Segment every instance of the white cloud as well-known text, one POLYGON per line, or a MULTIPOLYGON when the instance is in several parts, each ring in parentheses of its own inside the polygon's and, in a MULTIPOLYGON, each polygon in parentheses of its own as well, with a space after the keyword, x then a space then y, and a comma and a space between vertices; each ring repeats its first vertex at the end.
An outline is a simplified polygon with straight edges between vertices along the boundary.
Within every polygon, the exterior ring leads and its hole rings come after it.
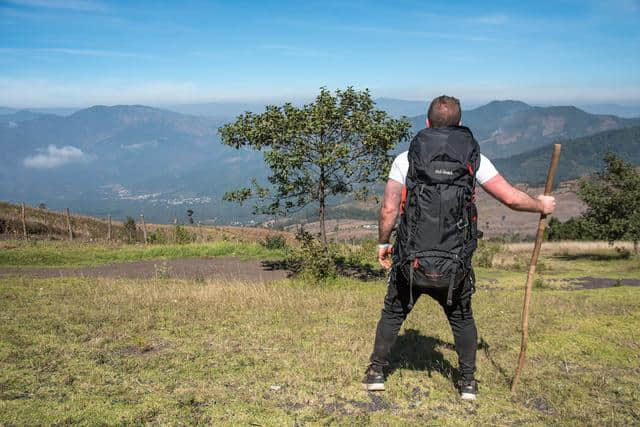
POLYGON ((121 144, 121 149, 123 149, 132 152, 138 152, 143 150, 147 148, 157 148, 158 146, 158 141, 154 140, 154 141, 140 143, 136 143, 128 145, 121 144))
POLYGON ((71 146, 66 146, 59 148, 55 145, 49 145, 46 150, 36 155, 25 158, 23 162, 25 167, 39 169, 50 169, 73 163, 85 163, 92 160, 92 156, 88 155, 78 148, 71 146))

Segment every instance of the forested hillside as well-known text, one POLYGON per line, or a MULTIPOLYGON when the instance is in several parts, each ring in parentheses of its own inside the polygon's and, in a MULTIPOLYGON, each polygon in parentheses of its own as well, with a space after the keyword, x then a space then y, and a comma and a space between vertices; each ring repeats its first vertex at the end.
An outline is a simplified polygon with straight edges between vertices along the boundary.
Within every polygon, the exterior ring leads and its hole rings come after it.
MULTIPOLYGON (((462 113, 462 123, 471 129, 483 152, 492 158, 504 158, 529 151, 561 139, 571 139, 591 135, 599 132, 635 126, 640 126, 640 118, 626 119, 611 115, 600 115, 590 114, 573 106, 534 107, 519 101, 494 101, 486 105, 462 113)), ((426 114, 411 118, 414 132, 425 126, 426 114)))
MULTIPOLYGON (((640 165, 640 126, 604 132, 593 135, 569 140, 559 141, 562 145, 562 150, 557 171, 556 182, 564 181, 577 178, 599 169, 603 166, 603 155, 607 152, 613 152, 628 161, 636 165, 640 165)), ((523 182, 531 184, 540 184, 545 180, 552 149, 552 144, 537 149, 504 159, 494 159, 494 164, 503 175, 513 182, 523 182)))

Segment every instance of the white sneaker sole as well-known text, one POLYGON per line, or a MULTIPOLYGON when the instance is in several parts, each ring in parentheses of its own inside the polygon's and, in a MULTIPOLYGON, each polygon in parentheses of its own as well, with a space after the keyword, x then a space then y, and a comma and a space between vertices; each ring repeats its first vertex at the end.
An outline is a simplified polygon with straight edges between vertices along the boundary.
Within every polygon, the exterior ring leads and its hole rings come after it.
POLYGON ((363 388, 367 391, 383 391, 385 390, 384 385, 385 384, 363 384, 363 388))
POLYGON ((461 399, 464 400, 476 400, 476 394, 468 393, 461 393, 461 399))

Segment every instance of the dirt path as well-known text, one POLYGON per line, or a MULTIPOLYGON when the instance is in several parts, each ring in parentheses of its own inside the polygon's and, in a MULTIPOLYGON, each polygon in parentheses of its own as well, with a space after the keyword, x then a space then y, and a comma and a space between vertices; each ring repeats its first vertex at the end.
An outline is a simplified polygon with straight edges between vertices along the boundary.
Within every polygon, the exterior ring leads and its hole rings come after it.
POLYGON ((134 278, 152 278, 156 277, 190 279, 212 279, 228 281, 265 282, 287 278, 287 271, 270 268, 266 262, 255 260, 243 260, 233 257, 215 257, 213 258, 199 258, 160 260, 151 260, 116 263, 98 266, 69 268, 53 268, 49 267, 37 268, 28 267, 24 268, 14 267, 6 267, 0 268, 0 277, 4 275, 25 275, 42 278, 78 276, 83 277, 134 278))

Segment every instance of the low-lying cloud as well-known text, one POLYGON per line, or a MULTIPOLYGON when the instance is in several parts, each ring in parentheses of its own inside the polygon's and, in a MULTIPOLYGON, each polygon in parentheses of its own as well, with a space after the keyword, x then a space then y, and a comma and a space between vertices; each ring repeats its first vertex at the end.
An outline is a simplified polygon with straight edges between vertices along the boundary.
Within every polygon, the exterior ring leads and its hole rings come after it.
POLYGON ((51 169, 74 163, 85 163, 92 160, 92 156, 85 153, 79 148, 72 146, 64 146, 59 148, 55 145, 49 145, 46 150, 42 150, 42 152, 33 156, 28 157, 23 160, 24 167, 39 169, 51 169))

